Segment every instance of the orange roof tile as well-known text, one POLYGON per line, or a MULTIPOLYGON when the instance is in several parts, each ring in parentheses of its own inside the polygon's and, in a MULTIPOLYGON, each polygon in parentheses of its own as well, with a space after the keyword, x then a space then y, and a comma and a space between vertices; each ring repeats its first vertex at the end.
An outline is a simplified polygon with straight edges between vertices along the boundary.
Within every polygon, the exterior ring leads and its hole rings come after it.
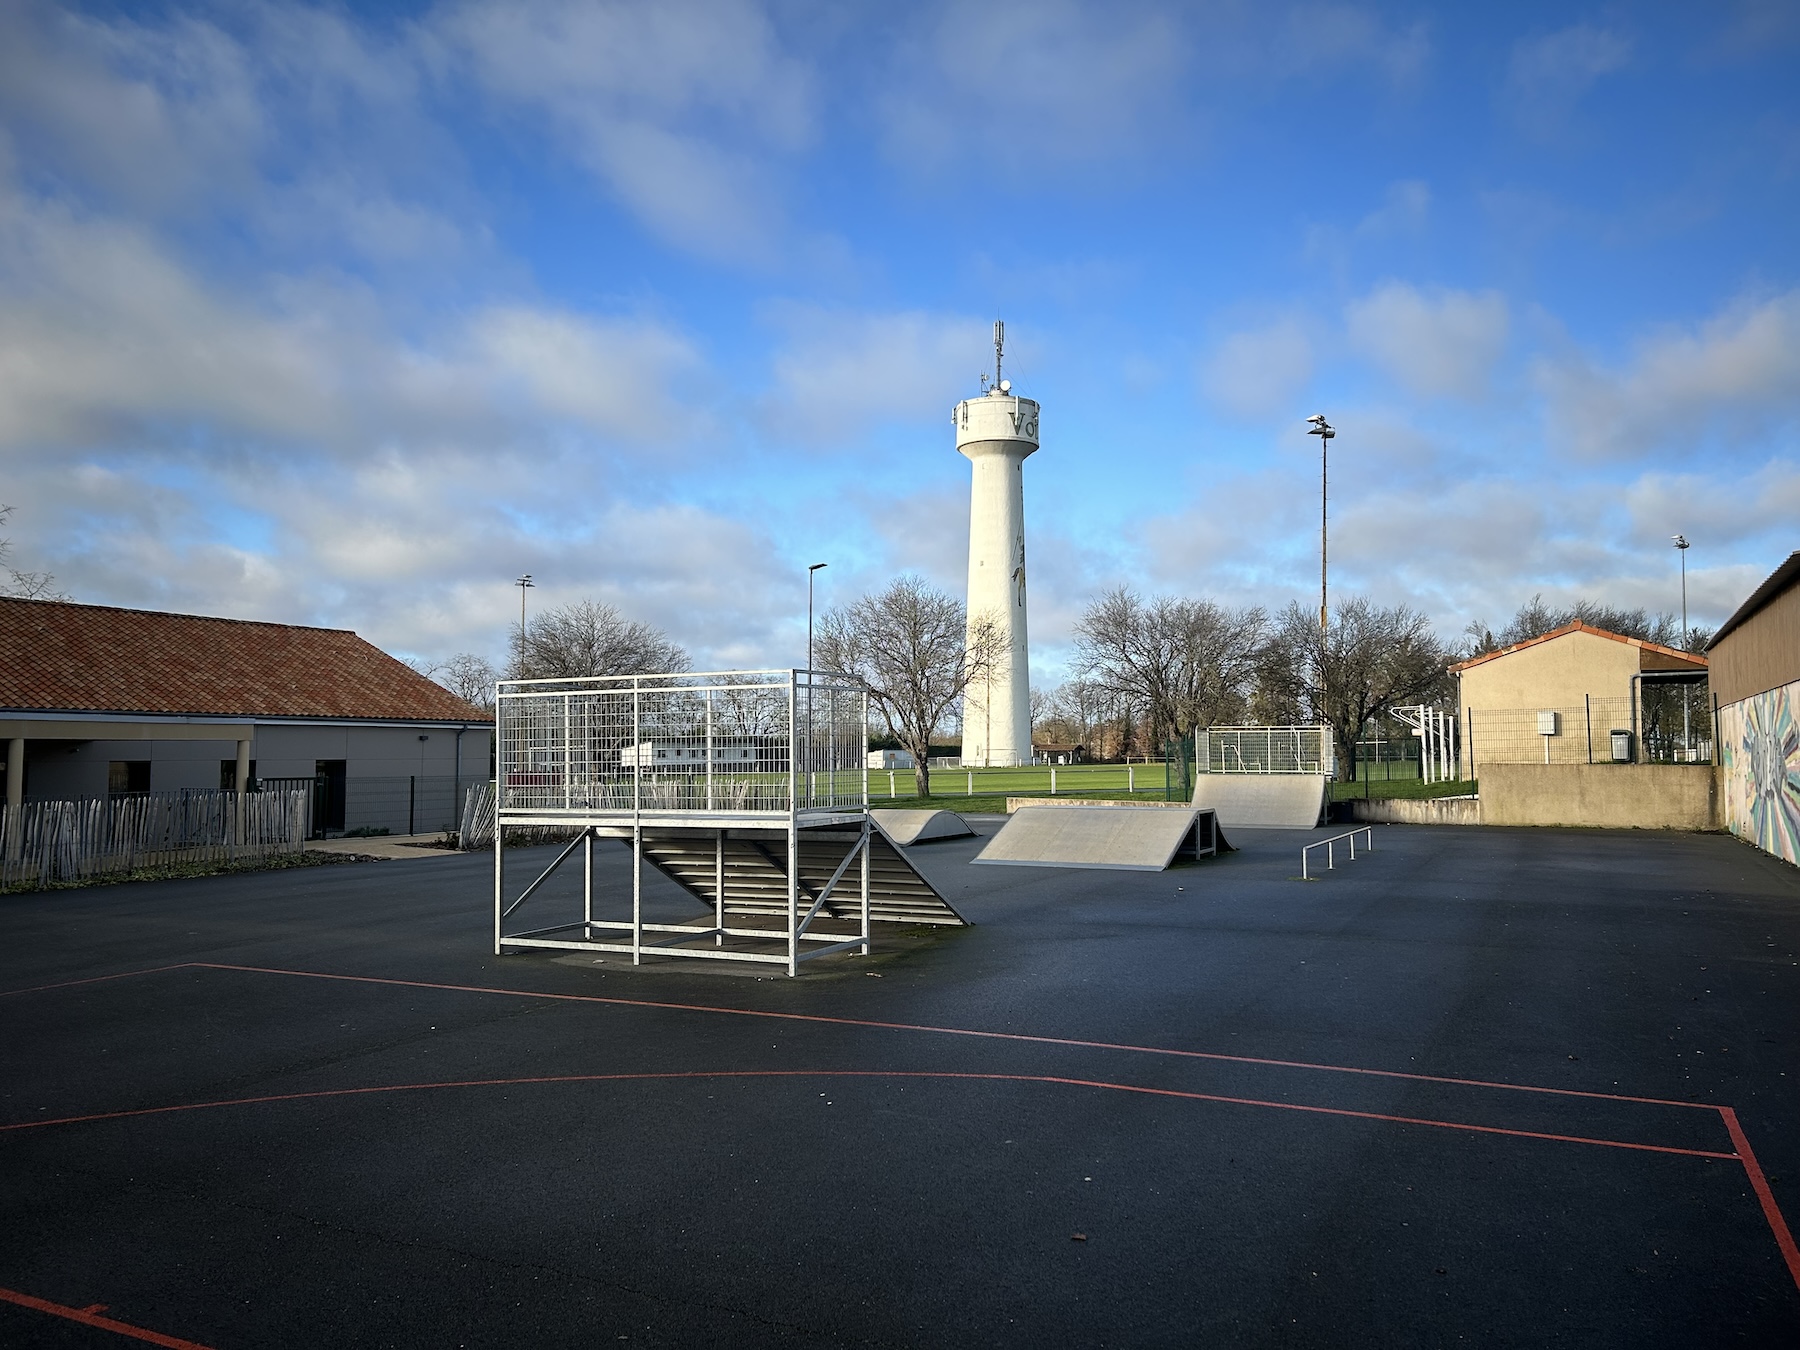
POLYGON ((1690 664, 1697 669, 1705 669, 1709 663, 1705 656, 1681 651, 1642 639, 1619 634, 1576 620, 1544 634, 1473 658, 1448 667, 1449 673, 1457 673, 1483 663, 1577 631, 1637 647, 1642 651, 1690 664))
POLYGON ((349 631, 47 601, 0 598, 0 709, 254 717, 455 722, 492 721, 491 717, 349 631))

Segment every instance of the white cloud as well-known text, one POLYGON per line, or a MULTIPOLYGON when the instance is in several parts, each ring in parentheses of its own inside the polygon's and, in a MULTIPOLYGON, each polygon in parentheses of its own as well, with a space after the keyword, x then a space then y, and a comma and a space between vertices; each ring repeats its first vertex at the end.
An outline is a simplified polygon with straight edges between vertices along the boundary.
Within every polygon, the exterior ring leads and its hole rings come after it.
POLYGON ((23 453, 52 446, 160 445, 198 424, 248 447, 272 443, 360 453, 372 444, 428 442, 469 447, 516 443, 526 428, 567 425, 623 443, 665 444, 693 434, 695 422, 676 393, 677 382, 700 366, 690 342, 660 323, 629 317, 583 315, 517 304, 479 308, 445 326, 430 346, 413 343, 388 330, 367 296, 356 287, 282 282, 260 297, 207 284, 138 230, 0 194, 0 449, 23 453))
POLYGON ((774 247, 782 213, 768 182, 772 161, 805 147, 813 134, 812 72, 784 50, 766 14, 746 0, 651 5, 540 0, 534 3, 480 1, 449 6, 427 20, 427 31, 494 96, 546 118, 568 149, 653 231, 670 242, 709 257, 734 261, 767 259, 774 247))
POLYGON ((1404 282, 1389 281, 1346 308, 1346 319, 1351 343, 1409 391, 1421 397, 1483 398, 1495 366, 1505 353, 1509 326, 1508 305, 1500 293, 1445 290, 1426 293, 1404 282))
POLYGON ((1600 78, 1626 67, 1634 50, 1628 37, 1608 28, 1582 23, 1536 38, 1520 41, 1514 48, 1508 66, 1504 97, 1513 115, 1524 129, 1543 137, 1557 133, 1582 97, 1600 78))
POLYGON ((1404 84, 1416 80, 1430 57, 1431 46, 1427 29, 1422 22, 1389 29, 1372 10, 1349 4, 1300 4, 1288 11, 1280 43, 1269 56, 1275 68, 1297 74, 1324 68, 1336 75, 1348 67, 1379 72, 1389 83, 1404 84))
POLYGON ((1189 42, 1173 15, 1128 6, 1090 7, 1064 0, 995 0, 977 5, 943 5, 916 32, 900 37, 894 67, 885 77, 878 105, 890 154, 911 166, 935 170, 954 162, 978 166, 974 171, 1014 179, 1042 166, 1060 167, 1111 161, 1165 140, 1156 125, 1174 104, 1189 42))
POLYGON ((953 403, 969 394, 976 375, 991 356, 990 324, 978 319, 918 311, 869 313, 790 303, 768 307, 768 320, 786 336, 771 365, 775 385, 763 402, 763 417, 773 433, 817 445, 861 443, 874 426, 888 421, 925 421, 947 425, 953 403))
POLYGON ((1540 359, 1534 370, 1547 404, 1546 433, 1555 447, 1588 458, 1640 454, 1651 448, 1677 447, 1691 451, 1711 439, 1746 445, 1775 426, 1791 426, 1800 414, 1800 289, 1756 303, 1735 305, 1692 328, 1669 328, 1641 342, 1629 362, 1607 370, 1577 351, 1540 359))
POLYGON ((1203 393, 1237 417, 1252 419, 1294 409, 1290 406, 1311 379, 1314 366, 1313 343, 1304 325, 1295 318, 1283 318, 1259 328, 1234 333, 1222 340, 1201 363, 1200 378, 1203 393))

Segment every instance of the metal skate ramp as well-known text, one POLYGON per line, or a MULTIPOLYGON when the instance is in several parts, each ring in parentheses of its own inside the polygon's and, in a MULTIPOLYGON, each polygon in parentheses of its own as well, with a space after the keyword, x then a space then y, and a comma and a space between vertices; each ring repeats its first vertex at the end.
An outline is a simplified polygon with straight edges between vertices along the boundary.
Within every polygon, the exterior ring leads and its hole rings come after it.
MULTIPOLYGON (((789 903, 786 835, 770 831, 739 830, 713 831, 646 828, 642 835, 642 858, 697 899, 725 914, 787 915, 789 903)), ((868 844, 869 918, 875 922, 960 926, 968 922, 918 873, 890 839, 878 830, 870 832, 868 844)), ((797 890, 802 911, 817 905, 821 918, 843 920, 861 917, 860 880, 844 870, 863 840, 861 829, 826 829, 798 831, 797 890)))
POLYGON ((880 831, 896 844, 903 846, 973 836, 976 832, 960 815, 948 810, 871 809, 869 815, 880 831))
POLYGON ((1329 778, 1323 773, 1198 773, 1191 804, 1215 811, 1222 826, 1233 828, 1267 828, 1312 829, 1324 822, 1329 778))
POLYGON ((1161 871, 1179 860, 1195 860, 1229 850, 1215 812, 1206 808, 1127 805, 1111 806, 1034 806, 1019 808, 973 862, 980 864, 1161 871))

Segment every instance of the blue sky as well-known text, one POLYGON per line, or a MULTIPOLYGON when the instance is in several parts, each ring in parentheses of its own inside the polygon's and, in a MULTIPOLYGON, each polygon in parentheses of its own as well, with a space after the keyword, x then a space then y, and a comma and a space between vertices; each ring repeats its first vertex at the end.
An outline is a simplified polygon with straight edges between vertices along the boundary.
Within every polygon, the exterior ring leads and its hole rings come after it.
POLYGON ((1333 420, 1333 590, 1424 608, 1450 637, 1477 617, 1497 625, 1530 595, 1676 609, 1675 531, 1688 534, 1693 619, 1716 624, 1800 539, 1800 9, 1785 2, 1698 5, 544 4, 56 6, 0 2, 0 489, 20 565, 51 569, 78 600, 352 627, 394 652, 501 654, 521 570, 537 576, 534 605, 592 596, 666 628, 706 666, 795 662, 803 650, 806 563, 827 560, 820 601, 838 603, 909 569, 960 592, 966 545, 967 465, 953 452, 949 406, 976 390, 994 316, 1007 319, 1010 376, 1044 405, 1043 450, 1026 465, 1035 674, 1053 683, 1082 604, 1113 584, 1272 606, 1316 596, 1318 459, 1301 419, 1317 410, 1333 420))

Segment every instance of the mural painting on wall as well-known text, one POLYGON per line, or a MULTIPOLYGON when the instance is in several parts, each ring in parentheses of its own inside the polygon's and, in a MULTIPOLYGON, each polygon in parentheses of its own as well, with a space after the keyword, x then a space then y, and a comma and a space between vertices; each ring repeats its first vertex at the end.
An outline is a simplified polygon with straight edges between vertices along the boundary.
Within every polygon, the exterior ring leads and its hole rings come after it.
POLYGON ((1727 826, 1733 833, 1790 862, 1800 863, 1800 684, 1792 684, 1741 701, 1721 710, 1721 744, 1727 826))

